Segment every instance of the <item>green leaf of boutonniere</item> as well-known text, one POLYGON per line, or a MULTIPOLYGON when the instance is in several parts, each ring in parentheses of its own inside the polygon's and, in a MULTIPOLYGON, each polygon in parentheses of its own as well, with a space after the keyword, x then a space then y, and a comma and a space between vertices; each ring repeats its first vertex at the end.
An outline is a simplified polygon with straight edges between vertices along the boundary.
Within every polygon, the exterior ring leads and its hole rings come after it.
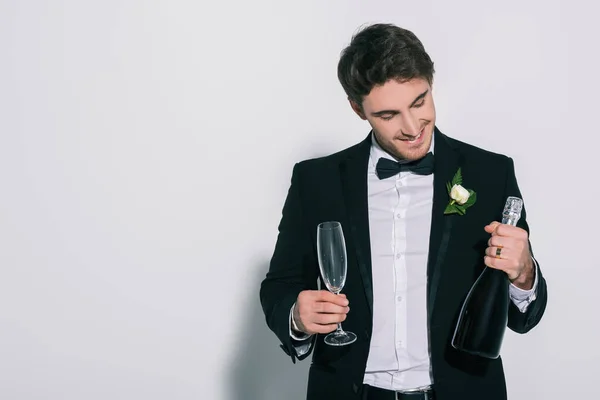
POLYGON ((445 209, 444 214, 449 214, 458 212, 456 208, 456 204, 448 204, 445 209))
POLYGON ((476 200, 476 193, 472 190, 470 189, 468 190, 470 194, 469 198, 465 203, 463 206, 463 207, 467 208, 475 204, 476 200))
POLYGON ((458 185, 462 185, 462 177, 461 168, 459 168, 455 174, 452 180, 451 186, 458 185))

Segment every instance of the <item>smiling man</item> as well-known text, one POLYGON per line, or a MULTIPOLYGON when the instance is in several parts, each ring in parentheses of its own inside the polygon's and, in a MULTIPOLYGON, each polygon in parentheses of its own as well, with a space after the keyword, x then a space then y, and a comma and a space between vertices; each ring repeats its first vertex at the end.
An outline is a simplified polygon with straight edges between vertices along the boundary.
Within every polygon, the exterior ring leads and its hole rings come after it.
POLYGON ((532 253, 525 210, 517 227, 498 224, 507 196, 521 197, 511 157, 489 152, 448 137, 437 128, 435 106, 432 94, 434 67, 420 40, 411 32, 390 24, 375 24, 361 30, 342 53, 338 67, 338 77, 354 112, 372 127, 366 139, 354 146, 329 156, 301 162, 295 165, 269 270, 259 291, 268 326, 280 339, 282 348, 295 361, 312 355, 307 400, 389 400, 396 399, 481 400, 506 400, 506 388, 502 360, 483 358, 455 350, 450 343, 464 297, 486 265, 506 272, 510 282, 509 329, 524 334, 537 325, 543 316, 547 301, 546 282, 532 253), (340 221, 344 232, 347 249, 347 276, 343 294, 337 296, 317 287, 321 279, 316 251, 316 226, 323 221, 340 221), (464 215, 443 213, 451 200, 446 186, 460 167, 464 186, 477 192, 477 200, 464 215), (323 342, 326 334, 335 330, 338 323, 358 336, 353 344, 334 347, 323 342))

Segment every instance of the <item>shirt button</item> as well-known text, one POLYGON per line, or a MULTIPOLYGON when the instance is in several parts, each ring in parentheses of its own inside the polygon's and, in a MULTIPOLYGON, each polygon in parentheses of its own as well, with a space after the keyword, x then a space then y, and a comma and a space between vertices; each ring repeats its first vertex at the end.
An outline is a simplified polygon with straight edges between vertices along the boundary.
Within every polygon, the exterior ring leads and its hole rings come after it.
POLYGON ((397 254, 396 255, 396 259, 400 259, 401 258, 401 254, 399 253, 397 254))
POLYGON ((397 301, 400 302, 401 302, 403 298, 401 297, 403 296, 397 296, 397 301))
POLYGON ((398 212, 398 214, 396 214, 396 218, 399 219, 401 218, 401 216, 398 212))
POLYGON ((403 346, 403 342, 402 341, 398 341, 397 343, 397 347, 400 348, 403 346))

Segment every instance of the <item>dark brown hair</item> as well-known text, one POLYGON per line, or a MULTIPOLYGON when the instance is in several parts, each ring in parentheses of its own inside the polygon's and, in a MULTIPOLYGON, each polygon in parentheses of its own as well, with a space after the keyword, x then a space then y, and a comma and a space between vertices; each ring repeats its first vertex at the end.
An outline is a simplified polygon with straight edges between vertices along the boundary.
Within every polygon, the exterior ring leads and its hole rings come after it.
POLYGON ((349 99, 355 101, 360 107, 364 96, 368 95, 374 86, 380 85, 392 79, 404 82, 416 78, 426 79, 431 85, 433 80, 434 66, 421 41, 410 31, 391 24, 375 24, 363 28, 353 36, 350 44, 342 51, 338 66, 338 78, 349 99))

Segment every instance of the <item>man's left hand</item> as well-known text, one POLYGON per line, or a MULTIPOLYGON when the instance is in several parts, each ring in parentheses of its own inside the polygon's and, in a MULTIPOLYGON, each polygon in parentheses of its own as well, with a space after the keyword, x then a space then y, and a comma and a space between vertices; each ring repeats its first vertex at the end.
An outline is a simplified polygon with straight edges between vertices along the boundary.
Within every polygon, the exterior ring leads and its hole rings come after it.
POLYGON ((494 221, 485 227, 486 232, 492 235, 488 242, 488 246, 485 252, 484 263, 489 267, 501 270, 507 273, 509 279, 513 284, 522 289, 527 290, 533 288, 534 276, 534 267, 529 248, 528 237, 528 233, 524 229, 514 226, 504 224, 494 221), (498 248, 500 248, 500 254, 499 258, 496 257, 498 248))

